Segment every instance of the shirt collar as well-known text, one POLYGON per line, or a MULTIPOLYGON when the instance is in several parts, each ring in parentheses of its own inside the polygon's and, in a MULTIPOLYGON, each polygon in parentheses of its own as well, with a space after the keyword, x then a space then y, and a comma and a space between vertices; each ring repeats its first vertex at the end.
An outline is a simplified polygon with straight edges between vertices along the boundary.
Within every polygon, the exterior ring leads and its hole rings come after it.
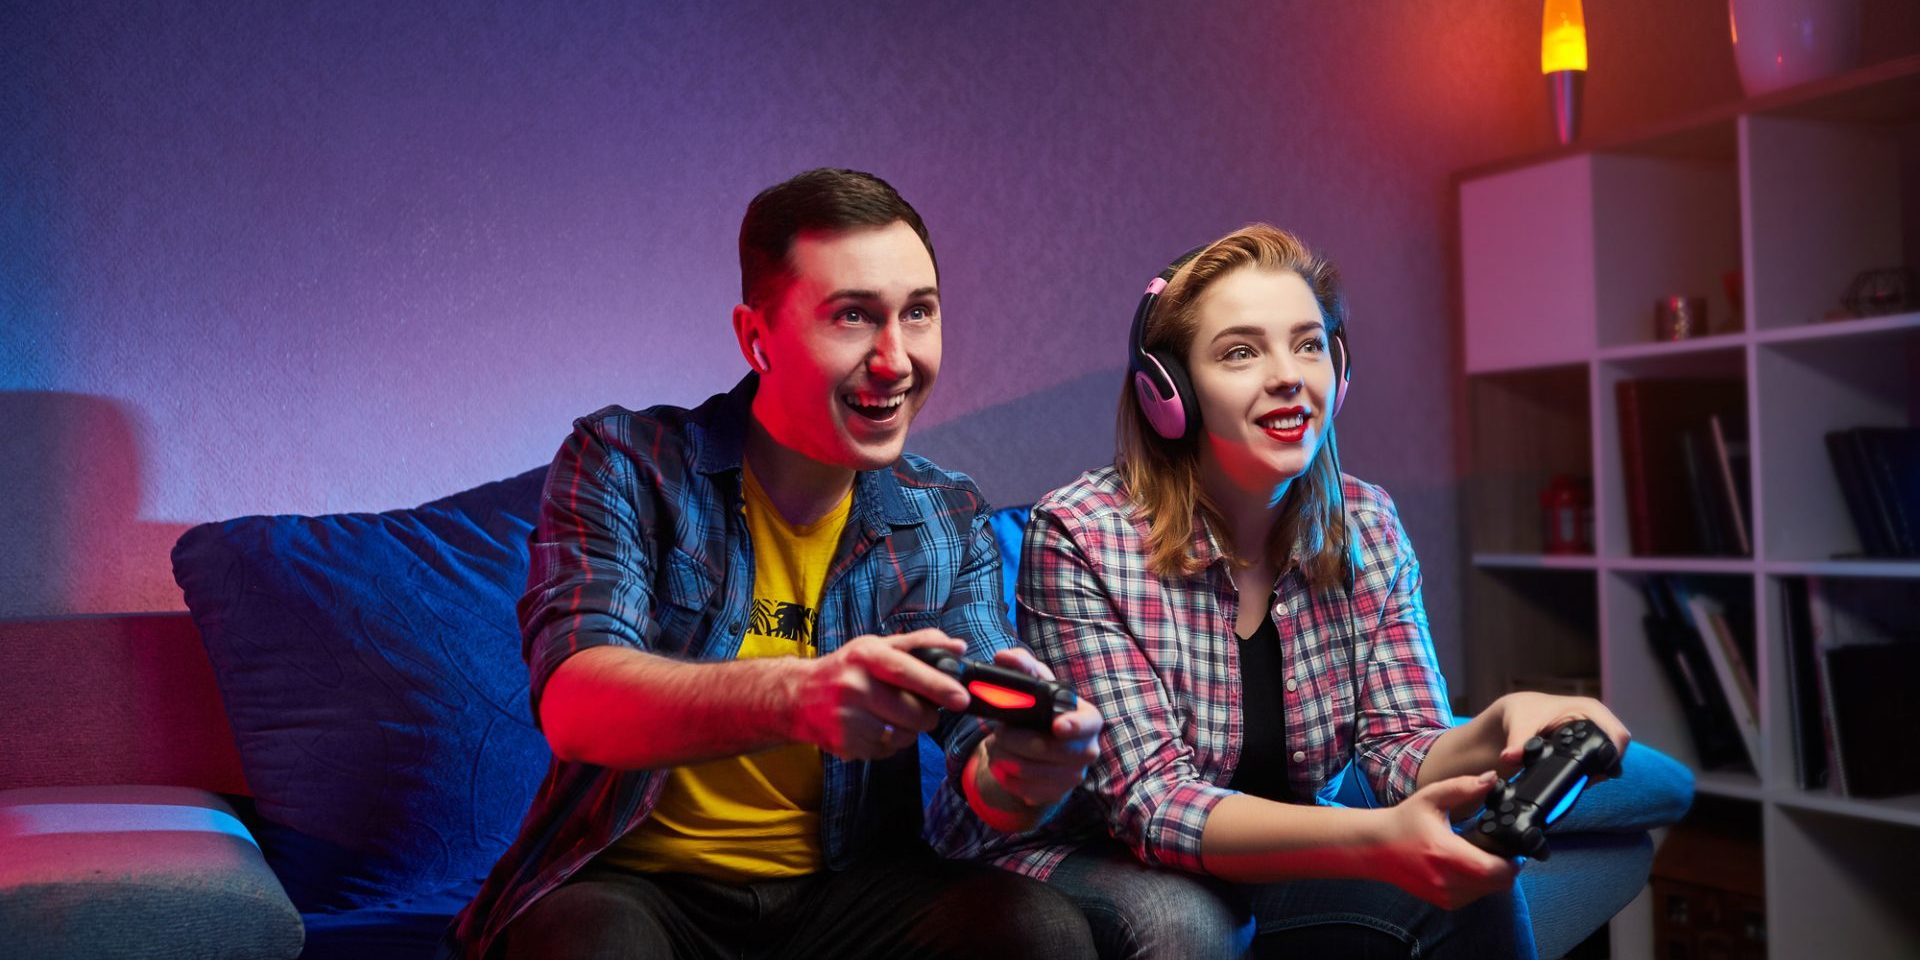
MULTIPOLYGON (((1193 536, 1190 545, 1191 554, 1205 567, 1218 563, 1231 562, 1222 542, 1210 522, 1205 512, 1196 508, 1193 536)), ((1286 566, 1277 573, 1282 578, 1300 566, 1297 558, 1304 554, 1309 544, 1304 534, 1297 534, 1286 566)))
MULTIPOLYGON (((702 474, 739 473, 744 465, 744 444, 758 383, 758 373, 749 373, 727 393, 713 396, 691 414, 701 436, 696 459, 696 470, 702 474)), ((890 464, 883 468, 855 473, 854 502, 848 521, 858 518, 869 522, 883 522, 891 526, 913 526, 923 520, 909 505, 890 464)))

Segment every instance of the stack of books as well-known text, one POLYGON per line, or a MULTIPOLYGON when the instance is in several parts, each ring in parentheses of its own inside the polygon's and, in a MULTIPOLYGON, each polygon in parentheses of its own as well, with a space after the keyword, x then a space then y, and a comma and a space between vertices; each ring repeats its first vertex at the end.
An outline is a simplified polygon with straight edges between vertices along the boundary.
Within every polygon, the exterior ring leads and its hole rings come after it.
POLYGON ((1920 676, 1920 606, 1912 598, 1910 585, 1900 581, 1804 579, 1782 579, 1791 729, 1797 782, 1803 789, 1827 788, 1844 796, 1870 798, 1920 793, 1920 739, 1912 735, 1914 683, 1920 676))
POLYGON ((1872 557, 1920 558, 1920 428, 1859 428, 1826 433, 1826 444, 1842 492, 1865 555, 1872 557))
POLYGON ((1648 378, 1619 381, 1615 387, 1631 550, 1635 556, 1748 556, 1752 555, 1749 452, 1744 382, 1736 379, 1682 379, 1648 378))
POLYGON ((1751 610, 1751 604, 1727 604, 1684 577, 1648 576, 1642 585, 1648 603, 1644 626, 1650 644, 1679 701, 1702 769, 1760 770, 1762 751, 1759 721, 1759 698, 1753 676, 1753 625, 1732 611, 1751 610))

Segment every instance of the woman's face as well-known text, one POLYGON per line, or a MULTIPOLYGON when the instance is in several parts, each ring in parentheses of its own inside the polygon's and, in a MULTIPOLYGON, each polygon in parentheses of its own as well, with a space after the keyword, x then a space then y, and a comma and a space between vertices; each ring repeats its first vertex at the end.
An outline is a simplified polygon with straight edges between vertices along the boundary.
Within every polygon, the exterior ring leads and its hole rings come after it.
POLYGON ((1325 437, 1334 373, 1322 312, 1307 283, 1293 272, 1242 267, 1214 281, 1197 302, 1197 332, 1186 356, 1202 419, 1202 467, 1238 489, 1270 495, 1274 503, 1289 483, 1307 470, 1325 437))

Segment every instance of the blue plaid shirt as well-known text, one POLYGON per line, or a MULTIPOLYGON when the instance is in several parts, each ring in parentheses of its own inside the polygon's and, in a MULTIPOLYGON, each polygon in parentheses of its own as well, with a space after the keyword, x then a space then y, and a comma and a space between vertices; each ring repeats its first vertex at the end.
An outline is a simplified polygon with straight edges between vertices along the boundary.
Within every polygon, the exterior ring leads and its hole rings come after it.
MULTIPOLYGON (((617 645, 682 659, 720 661, 735 657, 750 619, 754 562, 741 495, 742 450, 757 376, 750 375, 729 393, 715 396, 693 411, 663 405, 636 413, 613 406, 580 420, 552 463, 532 544, 529 585, 518 609, 535 718, 546 682, 564 659, 590 646, 617 645)), ((985 659, 1014 643, 1004 619, 999 554, 988 527, 988 507, 973 482, 910 453, 886 469, 859 473, 838 555, 826 578, 814 630, 822 656, 854 637, 936 627, 968 642, 968 656, 985 659)), ((515 841, 454 925, 452 936, 466 956, 483 956, 509 922, 647 817, 659 795, 668 770, 622 770, 555 759, 515 841)), ((842 869, 865 855, 923 842, 918 751, 908 749, 879 761, 847 761, 823 753, 822 847, 828 869, 842 869)), ((955 775, 985 728, 974 718, 944 714, 935 734, 955 775)), ((945 789, 939 803, 964 803, 957 790, 945 789)))

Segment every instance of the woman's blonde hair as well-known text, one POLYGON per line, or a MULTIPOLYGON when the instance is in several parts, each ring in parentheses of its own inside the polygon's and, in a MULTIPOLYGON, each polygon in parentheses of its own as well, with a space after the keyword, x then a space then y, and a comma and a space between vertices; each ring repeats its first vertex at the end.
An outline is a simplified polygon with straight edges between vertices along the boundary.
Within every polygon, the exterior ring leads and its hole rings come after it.
MULTIPOLYGON (((1158 576, 1188 576, 1202 568, 1191 550, 1195 516, 1204 516, 1231 555, 1244 556, 1250 551, 1230 543, 1219 511, 1207 500, 1200 481, 1200 448, 1197 436, 1169 442, 1153 430, 1140 407, 1129 372, 1118 409, 1116 465, 1134 503, 1148 520, 1149 568, 1158 576)), ((1223 277, 1243 268, 1290 272, 1305 280, 1320 308, 1329 338, 1345 331, 1346 307, 1338 272, 1290 232, 1256 222, 1210 244, 1177 270, 1146 320, 1144 346, 1186 360, 1198 327, 1197 304, 1207 289, 1223 277)), ((1335 439, 1329 418, 1323 444, 1304 473, 1290 484, 1264 548, 1277 570, 1291 560, 1298 563, 1311 586, 1324 586, 1345 577, 1347 541, 1335 439), (1289 556, 1298 543, 1305 555, 1289 556)))

